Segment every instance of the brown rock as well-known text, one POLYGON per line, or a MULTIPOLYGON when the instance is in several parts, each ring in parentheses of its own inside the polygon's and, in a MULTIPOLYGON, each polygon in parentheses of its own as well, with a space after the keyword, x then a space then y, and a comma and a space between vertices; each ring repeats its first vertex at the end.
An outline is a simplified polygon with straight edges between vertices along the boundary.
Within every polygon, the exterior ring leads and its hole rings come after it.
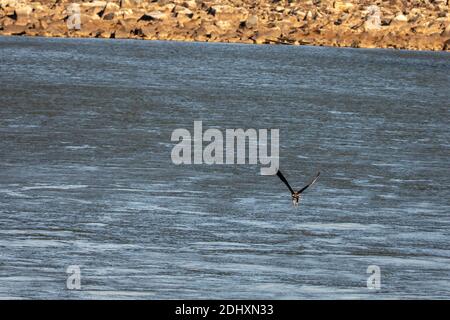
POLYGON ((90 15, 96 14, 100 16, 101 13, 105 8, 107 4, 107 2, 105 1, 95 1, 91 2, 84 2, 80 4, 80 9, 82 14, 83 13, 90 15))
POLYGON ((7 35, 23 35, 25 34, 27 29, 26 25, 7 25, 9 26, 4 26, 4 28, 2 32, 2 34, 7 35))
POLYGON ((394 17, 393 22, 400 23, 404 23, 408 21, 408 19, 404 14, 400 13, 399 13, 394 17))
POLYGON ((268 43, 279 41, 279 39, 281 35, 281 31, 279 27, 274 27, 270 28, 266 28, 257 31, 255 39, 255 43, 259 44, 268 43))
POLYGON ((450 51, 450 39, 449 39, 445 41, 443 45, 443 50, 450 51))
POLYGON ((185 7, 181 6, 175 6, 173 10, 175 16, 178 23, 183 25, 185 29, 186 24, 193 18, 194 14, 191 10, 185 7))
POLYGON ((202 22, 199 27, 194 34, 194 36, 196 36, 199 38, 208 39, 212 37, 215 33, 217 35, 219 32, 219 28, 210 22, 202 22))
POLYGON ((156 20, 157 20, 161 21, 167 19, 167 15, 166 14, 159 11, 151 11, 153 12, 145 13, 139 20, 149 21, 156 20))
POLYGON ((182 3, 182 7, 183 6, 192 10, 198 9, 197 8, 197 2, 194 0, 187 0, 189 1, 185 1, 182 3))
POLYGON ((442 33, 442 36, 446 37, 450 37, 450 24, 448 24, 442 33))
POLYGON ((47 28, 44 30, 44 34, 43 35, 49 36, 60 37, 64 35, 67 31, 67 27, 65 23, 62 21, 58 22, 55 22, 49 23, 47 28))
POLYGON ((136 1, 132 0, 120 0, 120 8, 122 9, 126 9, 135 8, 136 6, 136 1))
POLYGON ((111 17, 114 17, 116 14, 120 9, 119 5, 118 5, 115 3, 111 2, 107 2, 103 9, 99 14, 103 19, 107 20, 111 20, 111 17), (105 16, 107 16, 110 18, 105 19, 105 16))
POLYGON ((156 39, 157 33, 157 32, 154 26, 153 25, 149 25, 141 28, 142 35, 144 39, 152 40, 156 39))
POLYGON ((22 25, 27 25, 29 22, 30 16, 33 10, 31 6, 25 5, 19 5, 15 7, 16 24, 17 26, 22 25))
POLYGON ((113 20, 115 18, 115 14, 114 12, 110 12, 110 13, 102 15, 102 18, 105 20, 113 20))
POLYGON ((304 20, 309 20, 307 21, 312 20, 314 19, 314 13, 313 15, 312 11, 309 10, 305 15, 304 18, 304 20))
POLYGON ((172 12, 173 12, 177 15, 185 15, 191 17, 193 16, 193 11, 186 7, 176 5, 173 9, 172 12))
POLYGON ((224 31, 229 31, 235 28, 234 24, 231 24, 233 23, 229 21, 219 20, 214 23, 217 26, 219 30, 224 31))
POLYGON ((354 4, 350 2, 340 1, 334 1, 333 4, 333 8, 337 10, 338 11, 343 11, 347 12, 353 8, 354 6, 354 4))
POLYGON ((248 11, 244 8, 237 8, 227 5, 217 5, 210 7, 210 8, 208 12, 217 18, 217 19, 222 20, 244 21, 247 17, 248 15, 248 11))
POLYGON ((131 32, 124 27, 122 26, 117 29, 116 29, 112 35, 112 37, 117 38, 128 38, 131 32))
POLYGON ((254 15, 249 15, 245 22, 245 26, 248 28, 256 28, 258 24, 259 19, 258 16, 254 15))

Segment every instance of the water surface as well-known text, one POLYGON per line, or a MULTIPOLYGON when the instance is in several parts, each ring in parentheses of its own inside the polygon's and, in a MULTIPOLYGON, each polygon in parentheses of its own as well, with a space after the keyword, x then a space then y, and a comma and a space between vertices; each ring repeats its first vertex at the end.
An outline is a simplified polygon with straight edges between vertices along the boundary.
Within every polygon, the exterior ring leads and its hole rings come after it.
POLYGON ((327 48, 86 39, 0 38, 0 298, 190 298, 272 298, 276 299, 409 298, 450 298, 450 209, 449 176, 450 54, 443 53, 327 48), (275 176, 260 176, 258 165, 178 166, 171 163, 171 132, 178 128, 193 129, 193 120, 202 120, 205 128, 280 128, 280 164, 291 183, 300 188, 319 169, 322 173, 319 182, 307 192, 299 209, 292 208, 286 188, 275 176), (66 290, 67 266, 81 266, 81 291, 66 290), (378 265, 381 269, 381 291, 367 290, 367 266, 378 265))

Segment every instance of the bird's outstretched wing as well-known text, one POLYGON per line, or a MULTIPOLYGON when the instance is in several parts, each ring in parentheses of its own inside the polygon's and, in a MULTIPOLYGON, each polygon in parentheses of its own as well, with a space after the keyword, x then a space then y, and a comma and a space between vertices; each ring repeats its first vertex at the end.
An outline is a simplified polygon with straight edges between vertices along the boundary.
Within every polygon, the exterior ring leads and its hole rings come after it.
POLYGON ((318 172, 316 176, 312 179, 310 183, 309 183, 304 187, 297 192, 300 193, 301 193, 307 189, 308 187, 313 185, 317 180, 320 174, 320 172, 318 172))
POLYGON ((279 169, 277 172, 277 176, 281 179, 288 188, 293 195, 294 191, 291 187, 286 179, 283 175, 279 169))

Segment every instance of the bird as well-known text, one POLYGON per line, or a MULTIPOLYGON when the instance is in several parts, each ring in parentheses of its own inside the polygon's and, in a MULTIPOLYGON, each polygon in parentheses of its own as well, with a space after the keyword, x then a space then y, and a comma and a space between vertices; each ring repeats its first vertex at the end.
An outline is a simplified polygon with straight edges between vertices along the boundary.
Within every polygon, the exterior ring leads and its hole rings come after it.
POLYGON ((308 184, 298 191, 294 191, 280 170, 278 170, 276 174, 284 183, 288 188, 291 193, 293 206, 297 207, 301 198, 300 194, 305 191, 308 187, 312 186, 317 180, 319 178, 320 172, 320 170, 316 175, 308 184))

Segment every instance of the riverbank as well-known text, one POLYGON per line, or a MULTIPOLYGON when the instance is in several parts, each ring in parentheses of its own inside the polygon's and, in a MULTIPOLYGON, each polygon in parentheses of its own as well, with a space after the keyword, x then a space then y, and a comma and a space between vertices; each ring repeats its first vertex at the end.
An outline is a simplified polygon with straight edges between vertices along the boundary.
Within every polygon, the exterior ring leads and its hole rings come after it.
POLYGON ((140 0, 129 0, 78 2, 59 0, 26 1, 22 0, 0 0, 0 35, 16 35, 58 37, 87 37, 140 39, 271 44, 311 45, 343 47, 388 48, 416 50, 450 50, 450 17, 448 0, 419 0, 406 2, 401 0, 379 1, 332 1, 328 0, 302 1, 264 0, 260 1, 240 0, 209 1, 193 0, 153 0, 152 2, 140 0))

